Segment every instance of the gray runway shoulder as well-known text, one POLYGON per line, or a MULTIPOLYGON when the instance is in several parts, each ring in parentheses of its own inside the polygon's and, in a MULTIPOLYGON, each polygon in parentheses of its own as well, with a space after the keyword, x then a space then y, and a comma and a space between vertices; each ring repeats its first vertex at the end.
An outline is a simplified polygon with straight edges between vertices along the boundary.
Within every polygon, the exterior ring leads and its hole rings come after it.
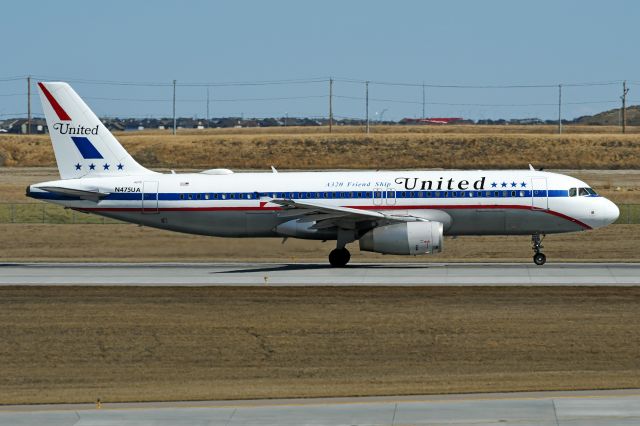
POLYGON ((89 405, 0 407, 0 425, 44 424, 51 425, 147 425, 151 426, 178 425, 269 425, 288 426, 309 424, 333 426, 352 425, 496 425, 515 426, 540 425, 544 426, 587 425, 640 425, 640 394, 638 390, 621 391, 571 392, 547 392, 504 394, 384 397, 287 400, 121 404, 105 405, 101 410, 89 405))
POLYGON ((291 286, 326 285, 402 285, 423 286, 454 285, 458 286, 489 285, 640 285, 640 264, 607 263, 591 264, 572 263, 538 266, 531 264, 504 264, 488 263, 458 264, 378 263, 352 264, 345 268, 332 268, 324 264, 232 263, 216 264, 128 264, 124 263, 96 264, 21 263, 0 265, 0 285, 130 285, 159 286, 258 285, 291 286))

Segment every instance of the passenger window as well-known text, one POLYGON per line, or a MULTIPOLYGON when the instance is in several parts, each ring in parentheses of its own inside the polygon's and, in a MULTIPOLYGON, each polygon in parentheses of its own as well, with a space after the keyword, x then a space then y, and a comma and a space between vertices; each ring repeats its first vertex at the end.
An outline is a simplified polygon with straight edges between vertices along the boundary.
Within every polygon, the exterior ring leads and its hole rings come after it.
POLYGON ((184 194, 180 194, 180 199, 183 200, 184 200, 184 194))

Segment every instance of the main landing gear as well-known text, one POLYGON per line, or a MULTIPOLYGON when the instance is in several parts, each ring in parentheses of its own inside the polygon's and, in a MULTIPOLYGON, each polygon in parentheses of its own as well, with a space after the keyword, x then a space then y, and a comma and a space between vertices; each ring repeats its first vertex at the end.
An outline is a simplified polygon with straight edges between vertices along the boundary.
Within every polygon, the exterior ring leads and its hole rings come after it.
POLYGON ((332 250, 329 255, 329 261, 332 267, 345 267, 349 261, 351 257, 350 252, 345 248, 346 244, 347 244, 356 240, 356 235, 355 230, 351 229, 345 229, 339 228, 337 234, 336 249, 332 250))
POLYGON ((533 260, 535 264, 540 266, 546 264, 546 257, 541 251, 542 247, 543 249, 542 240, 540 234, 532 234, 532 248, 535 252, 534 257, 533 255, 533 260))
POLYGON ((329 261, 332 267, 342 267, 346 266, 350 259, 350 252, 345 248, 336 248, 330 252, 329 257, 329 261))

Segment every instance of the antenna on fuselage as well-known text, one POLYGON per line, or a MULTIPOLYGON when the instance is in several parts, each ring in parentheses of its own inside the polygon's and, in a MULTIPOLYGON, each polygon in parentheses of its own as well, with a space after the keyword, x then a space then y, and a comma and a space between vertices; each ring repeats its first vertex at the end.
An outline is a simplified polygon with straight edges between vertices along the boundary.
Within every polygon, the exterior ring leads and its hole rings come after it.
POLYGON ((271 167, 272 173, 278 173, 277 169, 272 165, 271 167))
POLYGON ((529 168, 531 171, 535 171, 535 169, 532 165, 532 164, 529 163, 529 168))

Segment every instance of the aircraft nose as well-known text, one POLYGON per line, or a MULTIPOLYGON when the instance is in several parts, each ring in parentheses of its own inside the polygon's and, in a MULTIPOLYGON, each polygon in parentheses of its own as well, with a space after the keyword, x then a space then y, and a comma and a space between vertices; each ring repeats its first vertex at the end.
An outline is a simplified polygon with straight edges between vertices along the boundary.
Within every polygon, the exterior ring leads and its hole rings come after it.
POLYGON ((609 225, 617 220, 619 216, 620 211, 617 205, 609 200, 605 200, 606 202, 602 210, 602 214, 603 226, 609 225))

